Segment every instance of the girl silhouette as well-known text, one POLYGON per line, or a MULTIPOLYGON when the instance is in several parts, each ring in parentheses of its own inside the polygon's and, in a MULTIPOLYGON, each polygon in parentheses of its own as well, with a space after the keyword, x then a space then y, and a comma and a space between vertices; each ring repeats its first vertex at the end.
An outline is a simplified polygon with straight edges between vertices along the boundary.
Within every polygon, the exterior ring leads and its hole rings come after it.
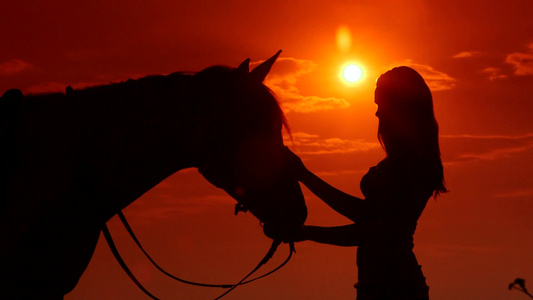
POLYGON ((418 220, 429 198, 447 191, 444 184, 443 172, 438 139, 438 125, 434 115, 431 92, 420 74, 408 67, 397 67, 385 73, 378 78, 375 91, 376 115, 379 119, 378 138, 386 153, 386 157, 369 171, 361 180, 360 187, 365 200, 347 194, 331 186, 308 170, 297 156, 287 149, 287 154, 293 174, 316 195, 337 212, 352 220, 353 224, 334 227, 304 226, 297 237, 298 241, 309 240, 321 243, 343 246, 358 246, 357 252, 358 282, 356 286, 358 300, 379 299, 412 300, 429 299, 428 290, 424 276, 413 252, 413 238, 418 220))

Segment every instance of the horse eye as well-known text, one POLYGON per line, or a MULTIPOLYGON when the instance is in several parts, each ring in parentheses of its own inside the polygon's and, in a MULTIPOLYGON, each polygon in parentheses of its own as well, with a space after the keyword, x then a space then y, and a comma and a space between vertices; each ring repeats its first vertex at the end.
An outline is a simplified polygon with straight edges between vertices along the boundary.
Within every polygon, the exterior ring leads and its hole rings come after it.
POLYGON ((234 191, 236 196, 240 197, 244 197, 246 193, 245 192, 244 188, 240 187, 236 187, 234 191))

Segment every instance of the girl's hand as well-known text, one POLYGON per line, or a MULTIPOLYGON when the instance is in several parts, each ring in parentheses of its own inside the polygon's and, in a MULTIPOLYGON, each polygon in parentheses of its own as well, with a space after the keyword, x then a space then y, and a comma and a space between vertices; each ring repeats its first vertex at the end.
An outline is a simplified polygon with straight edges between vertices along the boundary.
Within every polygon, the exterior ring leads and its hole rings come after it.
POLYGON ((302 225, 302 226, 297 232, 293 232, 291 235, 290 239, 282 241, 285 243, 292 242, 300 242, 305 241, 309 239, 307 235, 307 227, 306 225, 302 225))

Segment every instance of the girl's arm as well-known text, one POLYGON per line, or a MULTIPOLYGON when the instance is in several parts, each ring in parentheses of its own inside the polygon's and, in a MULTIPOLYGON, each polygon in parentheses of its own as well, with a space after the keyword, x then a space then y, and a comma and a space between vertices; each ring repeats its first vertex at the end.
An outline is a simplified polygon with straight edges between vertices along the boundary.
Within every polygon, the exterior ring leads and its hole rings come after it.
POLYGON ((304 226, 301 230, 301 235, 297 241, 309 240, 320 243, 333 245, 340 246, 357 246, 361 238, 361 233, 358 225, 354 224, 332 227, 308 226, 304 226))
POLYGON ((340 214, 354 221, 358 219, 357 215, 360 215, 365 208, 365 202, 361 199, 345 193, 330 185, 307 169, 299 157, 287 148, 286 149, 286 155, 289 160, 289 164, 298 180, 300 181, 312 192, 321 199, 329 206, 340 214))

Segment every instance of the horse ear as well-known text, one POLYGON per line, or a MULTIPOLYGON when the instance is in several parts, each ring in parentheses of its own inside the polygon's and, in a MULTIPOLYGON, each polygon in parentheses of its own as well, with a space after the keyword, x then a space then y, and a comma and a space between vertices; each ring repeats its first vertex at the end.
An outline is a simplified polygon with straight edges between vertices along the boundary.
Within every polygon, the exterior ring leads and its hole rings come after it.
POLYGON ((243 74, 249 74, 249 68, 250 58, 248 58, 242 62, 237 69, 238 71, 239 72, 243 74))
POLYGON ((282 51, 283 50, 279 50, 276 54, 267 60, 262 63, 251 71, 250 75, 254 81, 262 83, 267 75, 271 69, 272 66, 282 51))

